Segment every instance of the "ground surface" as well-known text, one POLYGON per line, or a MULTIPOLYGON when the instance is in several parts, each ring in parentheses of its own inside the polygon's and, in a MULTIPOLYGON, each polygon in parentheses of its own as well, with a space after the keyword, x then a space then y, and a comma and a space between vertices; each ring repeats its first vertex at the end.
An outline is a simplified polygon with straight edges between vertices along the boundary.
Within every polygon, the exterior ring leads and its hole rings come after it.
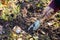
MULTIPOLYGON (((32 24, 36 21, 34 20, 37 20, 38 17, 39 19, 41 15, 43 10, 48 4, 50 1, 48 0, 44 0, 38 1, 40 0, 36 1, 32 1, 30 2, 24 1, 24 2, 9 0, 11 1, 5 1, 7 2, 3 1, 2 0, 2 4, 0 1, 0 29, 3 30, 3 33, 0 33, 1 35, 0 36, 0 40, 60 40, 60 13, 59 15, 60 12, 56 12, 58 13, 49 20, 44 22, 46 23, 45 24, 41 24, 43 25, 36 31, 35 31, 31 34, 30 34, 32 31, 29 33, 27 32, 27 28, 32 24), (17 29, 22 30, 20 33, 16 33, 16 31, 17 29), (53 24, 51 26, 47 25, 47 23, 53 24), (3 10, 2 8, 3 6, 3 10), (5 2, 5 3, 4 4, 4 2, 5 2), (30 6, 31 6, 31 7, 30 8, 30 6), (2 29, 2 27, 3 27, 3 28, 2 29), (15 28, 14 29, 14 27, 15 27, 15 28)), ((1 32, 1 31, 0 30, 0 32, 1 32)))

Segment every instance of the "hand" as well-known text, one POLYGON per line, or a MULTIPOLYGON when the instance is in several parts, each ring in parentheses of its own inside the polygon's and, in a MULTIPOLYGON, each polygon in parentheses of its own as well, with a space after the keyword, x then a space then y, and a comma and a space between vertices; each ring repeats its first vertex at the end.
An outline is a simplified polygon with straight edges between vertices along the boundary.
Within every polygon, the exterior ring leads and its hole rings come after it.
POLYGON ((40 26, 40 22, 41 21, 37 20, 28 28, 28 32, 30 30, 36 31, 40 26))

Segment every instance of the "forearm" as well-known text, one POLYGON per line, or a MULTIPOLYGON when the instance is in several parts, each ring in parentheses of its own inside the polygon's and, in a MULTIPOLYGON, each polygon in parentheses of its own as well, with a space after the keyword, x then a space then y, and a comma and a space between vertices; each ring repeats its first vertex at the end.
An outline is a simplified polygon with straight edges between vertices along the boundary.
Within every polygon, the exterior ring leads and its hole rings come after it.
POLYGON ((43 18, 41 20, 42 24, 45 20, 49 20, 55 13, 54 14, 54 9, 53 9, 49 7, 48 6, 45 10, 44 8, 43 15, 42 14, 43 18))

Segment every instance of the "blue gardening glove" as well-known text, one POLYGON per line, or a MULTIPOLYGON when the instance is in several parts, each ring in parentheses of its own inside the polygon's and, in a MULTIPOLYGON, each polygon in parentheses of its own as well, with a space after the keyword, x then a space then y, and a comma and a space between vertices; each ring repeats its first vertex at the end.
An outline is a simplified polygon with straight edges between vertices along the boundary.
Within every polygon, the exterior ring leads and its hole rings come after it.
POLYGON ((36 31, 40 26, 40 22, 41 21, 37 20, 28 28, 28 32, 30 30, 36 31))

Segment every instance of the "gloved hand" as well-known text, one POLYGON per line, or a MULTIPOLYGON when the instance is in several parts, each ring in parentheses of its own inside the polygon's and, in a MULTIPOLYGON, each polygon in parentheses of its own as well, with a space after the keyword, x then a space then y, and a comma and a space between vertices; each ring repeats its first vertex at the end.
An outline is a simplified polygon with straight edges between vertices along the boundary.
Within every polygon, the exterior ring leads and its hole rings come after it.
POLYGON ((28 28, 28 32, 30 30, 36 31, 40 26, 40 22, 41 21, 37 20, 28 28))

